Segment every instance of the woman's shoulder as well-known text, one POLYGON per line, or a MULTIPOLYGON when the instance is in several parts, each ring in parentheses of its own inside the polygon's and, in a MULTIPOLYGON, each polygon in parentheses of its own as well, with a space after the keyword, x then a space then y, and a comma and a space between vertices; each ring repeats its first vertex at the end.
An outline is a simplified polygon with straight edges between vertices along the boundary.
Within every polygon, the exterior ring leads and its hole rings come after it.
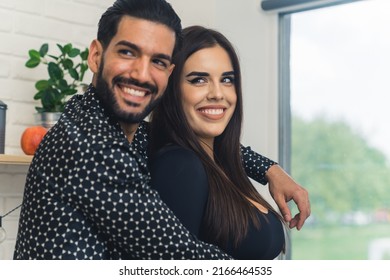
POLYGON ((156 154, 152 162, 152 172, 157 169, 162 170, 169 170, 171 174, 174 173, 179 173, 196 174, 200 176, 205 176, 206 172, 202 162, 195 152, 190 149, 179 146, 173 144, 169 144, 160 149, 156 154))
POLYGON ((170 144, 165 146, 158 151, 155 156, 156 159, 165 159, 186 160, 192 160, 198 162, 200 162, 200 160, 196 153, 190 149, 179 146, 174 144, 170 144))

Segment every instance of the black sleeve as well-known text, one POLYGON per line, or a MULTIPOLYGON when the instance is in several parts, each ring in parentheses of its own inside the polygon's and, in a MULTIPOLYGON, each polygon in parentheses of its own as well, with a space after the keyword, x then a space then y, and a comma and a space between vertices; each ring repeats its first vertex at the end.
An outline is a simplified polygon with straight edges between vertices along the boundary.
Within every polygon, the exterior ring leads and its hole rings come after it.
POLYGON ((265 157, 253 151, 249 146, 247 147, 241 145, 241 151, 244 167, 247 175, 251 178, 260 183, 264 185, 268 183, 266 176, 265 178, 266 173, 271 166, 277 163, 268 158, 265 157))
POLYGON ((159 152, 152 164, 151 170, 152 180, 152 187, 158 191, 162 199, 175 214, 187 229, 198 237, 202 221, 205 207, 208 196, 208 186, 207 175, 201 162, 193 152, 185 149, 174 146, 175 147, 164 148, 164 150, 159 152))

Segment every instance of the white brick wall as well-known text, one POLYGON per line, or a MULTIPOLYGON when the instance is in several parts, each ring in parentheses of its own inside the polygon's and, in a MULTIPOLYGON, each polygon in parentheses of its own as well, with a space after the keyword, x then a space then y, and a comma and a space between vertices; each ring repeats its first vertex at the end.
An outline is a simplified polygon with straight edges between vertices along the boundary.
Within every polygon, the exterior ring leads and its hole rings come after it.
MULTIPOLYGON (((34 84, 36 80, 45 77, 45 68, 28 69, 23 65, 27 59, 29 49, 36 49, 46 42, 50 44, 50 48, 55 49, 55 43, 63 44, 70 42, 76 46, 82 48, 88 47, 91 41, 96 36, 98 20, 105 8, 112 4, 114 0, 0 0, 0 100, 7 104, 5 154, 22 154, 20 147, 20 136, 25 128, 35 124, 34 115, 36 102, 32 99, 35 92, 34 84)), ((16 165, 0 165, 0 215, 3 215, 21 202, 26 174, 28 167, 16 165)), ((19 213, 19 209, 3 219, 3 227, 7 232, 7 240, 0 245, 0 259, 12 259, 19 213)), ((86 75, 86 81, 89 81, 91 74, 86 75)))

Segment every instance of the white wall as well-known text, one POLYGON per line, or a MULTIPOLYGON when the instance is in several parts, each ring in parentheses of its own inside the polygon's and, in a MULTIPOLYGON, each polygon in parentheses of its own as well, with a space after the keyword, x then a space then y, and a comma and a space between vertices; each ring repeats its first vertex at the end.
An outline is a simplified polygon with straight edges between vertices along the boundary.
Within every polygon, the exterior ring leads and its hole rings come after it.
MULTIPOLYGON (((112 4, 113 0, 0 0, 0 99, 8 105, 6 129, 5 154, 22 154, 20 147, 20 136, 25 128, 34 124, 35 103, 33 99, 35 81, 44 75, 44 68, 39 71, 28 69, 24 66, 29 48, 39 48, 44 41, 51 44, 72 42, 75 46, 85 48, 96 35, 98 19, 107 6, 112 4)), ((260 9, 260 0, 168 0, 182 19, 183 26, 199 24, 219 30, 225 34, 235 45, 240 55, 243 73, 245 113, 243 143, 251 146, 259 152, 277 160, 277 68, 276 16, 263 13, 260 9)), ((0 215, 2 215, 21 200, 26 168, 18 166, 0 166, 0 215)), ((18 212, 2 220, 9 233, 9 237, 5 244, 0 244, 0 259, 11 258, 15 237, 18 212)))

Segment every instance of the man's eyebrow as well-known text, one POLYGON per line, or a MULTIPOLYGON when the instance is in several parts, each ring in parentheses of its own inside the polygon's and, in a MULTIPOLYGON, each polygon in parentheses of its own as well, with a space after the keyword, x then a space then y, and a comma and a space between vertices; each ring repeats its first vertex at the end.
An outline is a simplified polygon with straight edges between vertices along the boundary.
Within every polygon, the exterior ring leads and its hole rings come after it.
MULTIPOLYGON (((121 41, 120 41, 115 45, 120 46, 125 46, 129 48, 133 49, 138 52, 141 52, 141 48, 137 45, 128 41, 123 40, 121 41)), ((171 62, 172 61, 172 57, 166 54, 160 53, 158 53, 153 56, 155 57, 167 60, 171 62)))

